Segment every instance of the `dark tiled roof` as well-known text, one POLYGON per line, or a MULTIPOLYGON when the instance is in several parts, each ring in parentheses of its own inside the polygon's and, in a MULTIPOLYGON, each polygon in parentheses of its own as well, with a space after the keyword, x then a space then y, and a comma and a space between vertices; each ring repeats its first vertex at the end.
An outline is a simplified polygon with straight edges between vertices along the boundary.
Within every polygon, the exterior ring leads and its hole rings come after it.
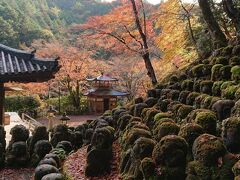
POLYGON ((118 81, 118 79, 109 77, 108 75, 102 75, 100 76, 99 76, 95 78, 87 78, 88 81, 118 81))
POLYGON ((7 82, 11 81, 22 82, 39 82, 48 80, 54 77, 54 74, 58 71, 60 67, 58 63, 57 59, 40 59, 35 57, 34 52, 31 53, 20 50, 14 49, 1 44, 0 45, 0 82, 7 82))
POLYGON ((89 96, 125 96, 129 95, 129 93, 117 91, 118 90, 108 89, 98 88, 100 89, 94 89, 88 90, 90 91, 86 94, 84 95, 89 96))

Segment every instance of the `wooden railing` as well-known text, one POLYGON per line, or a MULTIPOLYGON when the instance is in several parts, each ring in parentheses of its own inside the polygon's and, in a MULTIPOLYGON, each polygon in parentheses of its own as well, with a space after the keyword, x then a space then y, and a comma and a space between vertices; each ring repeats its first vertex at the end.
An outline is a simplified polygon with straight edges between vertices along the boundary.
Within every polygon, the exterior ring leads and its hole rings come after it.
POLYGON ((22 120, 26 123, 28 124, 28 128, 31 132, 37 127, 42 125, 42 124, 35 120, 35 119, 24 113, 22 113, 22 120))

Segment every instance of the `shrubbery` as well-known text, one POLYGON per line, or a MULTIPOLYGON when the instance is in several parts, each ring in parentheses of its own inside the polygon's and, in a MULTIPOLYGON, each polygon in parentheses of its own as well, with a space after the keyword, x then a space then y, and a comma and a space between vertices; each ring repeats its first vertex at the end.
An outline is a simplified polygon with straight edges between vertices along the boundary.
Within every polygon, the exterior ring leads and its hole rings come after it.
MULTIPOLYGON (((78 109, 75 107, 74 107, 72 102, 69 96, 62 96, 60 102, 61 102, 60 106, 61 112, 66 112, 68 114, 83 114, 87 112, 88 110, 87 98, 85 97, 83 97, 81 98, 80 109, 78 109)), ((59 109, 59 99, 57 98, 51 98, 46 101, 47 103, 48 104, 55 107, 57 109, 59 109)))
POLYGON ((19 114, 24 113, 28 113, 30 116, 35 117, 37 116, 37 112, 40 107, 41 107, 42 103, 39 96, 37 95, 33 95, 35 96, 7 96, 5 99, 5 110, 9 112, 18 112, 19 114))

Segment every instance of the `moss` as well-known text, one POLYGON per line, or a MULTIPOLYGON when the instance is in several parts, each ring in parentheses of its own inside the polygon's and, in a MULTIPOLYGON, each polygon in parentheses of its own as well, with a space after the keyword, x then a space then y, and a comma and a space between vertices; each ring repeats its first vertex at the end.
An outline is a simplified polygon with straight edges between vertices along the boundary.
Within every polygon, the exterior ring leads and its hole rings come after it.
POLYGON ((172 116, 172 114, 168 113, 157 113, 154 117, 154 122, 160 121, 162 118, 171 118, 172 116))
POLYGON ((204 131, 202 127, 200 125, 192 123, 188 123, 186 124, 180 128, 180 130, 178 134, 180 136, 184 138, 188 144, 189 146, 190 151, 194 142, 197 137, 204 133, 204 131))
POLYGON ((184 106, 181 106, 178 110, 177 116, 179 121, 181 121, 186 118, 189 113, 193 110, 194 110, 193 106, 186 105, 182 105, 184 106))
POLYGON ((192 91, 193 89, 194 82, 192 80, 186 79, 188 80, 184 80, 181 85, 181 89, 184 90, 188 91, 192 91))
POLYGON ((238 65, 233 67, 232 67, 231 71, 232 75, 232 80, 237 81, 239 81, 240 79, 240 66, 238 65))
POLYGON ((167 112, 167 108, 168 106, 172 101, 168 99, 164 99, 164 100, 159 99, 158 103, 157 107, 158 105, 159 110, 163 112, 167 112))
POLYGON ((228 65, 229 66, 224 66, 220 68, 220 73, 222 81, 223 80, 230 80, 232 75, 231 70, 232 66, 228 65))
POLYGON ((56 147, 57 148, 62 148, 66 153, 67 156, 72 150, 73 152, 73 147, 71 143, 72 142, 66 141, 62 141, 58 143, 56 147))
POLYGON ((161 140, 155 147, 152 154, 153 159, 156 165, 160 167, 185 167, 186 165, 186 157, 188 150, 188 145, 184 138, 174 135, 170 135, 163 137, 161 140))
POLYGON ((187 105, 193 105, 195 101, 195 98, 199 96, 200 94, 201 93, 194 92, 190 93, 187 97, 186 102, 187 105))
POLYGON ((125 115, 120 118, 119 119, 117 122, 117 126, 120 131, 123 131, 126 127, 129 122, 129 120, 134 116, 132 116, 128 114, 125 115))
POLYGON ((223 121, 222 137, 225 145, 226 145, 228 151, 235 154, 240 152, 240 119, 237 117, 232 117, 223 121))
POLYGON ((143 102, 149 106, 147 107, 153 107, 158 101, 158 99, 156 98, 150 97, 148 98, 143 102))
POLYGON ((150 157, 152 156, 152 152, 154 147, 156 143, 155 141, 149 138, 141 137, 140 138, 136 140, 132 149, 132 153, 134 154, 134 158, 142 160, 143 159, 146 157, 150 157))
POLYGON ((207 97, 210 96, 206 94, 202 94, 196 98, 194 103, 193 107, 197 109, 200 108, 201 108, 202 101, 207 97))
POLYGON ((233 56, 230 60, 230 65, 233 66, 240 65, 240 57, 236 56, 233 56))
POLYGON ((223 83, 220 88, 221 90, 221 91, 225 89, 229 86, 236 85, 234 81, 227 81, 223 83))
MULTIPOLYGON (((124 115, 122 114, 126 112, 126 109, 120 108, 119 108, 115 110, 112 110, 112 116, 114 121, 117 121, 121 115, 124 115)), ((139 104, 135 105, 136 106, 139 104)))
POLYGON ((171 90, 173 91, 169 92, 167 98, 173 100, 173 101, 177 101, 179 96, 180 92, 179 90, 171 90))
POLYGON ((171 112, 173 111, 174 107, 175 106, 181 104, 179 101, 173 101, 167 106, 167 110, 171 112))
POLYGON ((229 46, 223 48, 221 52, 221 55, 226 56, 227 56, 231 55, 233 50, 233 46, 229 45, 229 46))
POLYGON ((159 120, 160 121, 155 122, 153 128, 152 127, 153 136, 157 136, 158 132, 158 127, 162 124, 167 122, 170 123, 175 123, 175 121, 173 119, 169 118, 163 118, 159 120))
POLYGON ((169 89, 162 89, 161 94, 161 99, 162 97, 167 98, 168 93, 173 90, 169 89))
POLYGON ((237 56, 240 55, 240 45, 236 45, 236 47, 235 45, 232 51, 232 54, 237 56))
POLYGON ((133 115, 129 121, 130 123, 133 122, 142 122, 143 121, 142 118, 138 117, 135 117, 133 115))
POLYGON ((154 124, 154 116, 161 111, 158 110, 156 109, 151 109, 147 111, 146 115, 143 120, 147 126, 151 128, 154 124))
POLYGON ((196 123, 203 127, 205 133, 207 133, 215 135, 216 133, 217 118, 215 114, 216 113, 210 112, 199 112, 196 117, 195 120, 196 123))
POLYGON ((149 106, 145 103, 138 103, 140 104, 136 104, 135 107, 134 112, 134 116, 139 117, 140 117, 143 109, 148 107, 149 106))
MULTIPOLYGON (((145 108, 142 110, 141 117, 142 118, 144 118, 146 115, 148 110, 153 109, 151 108, 145 108)), ((155 108, 154 107, 154 109, 155 109, 155 108)))
POLYGON ((233 85, 235 86, 228 86, 226 89, 222 90, 222 98, 234 100, 235 98, 235 94, 239 87, 238 85, 233 85))
POLYGON ((123 149, 126 150, 129 148, 133 147, 135 141, 140 138, 142 137, 151 138, 152 134, 151 136, 151 132, 143 129, 136 128, 132 128, 131 131, 130 130, 126 137, 123 149))
POLYGON ((239 87, 235 93, 235 99, 238 100, 240 99, 240 89, 239 87))
POLYGON ((235 117, 239 117, 240 115, 240 100, 238 100, 235 104, 233 108, 231 110, 231 116, 235 117))
POLYGON ((158 142, 159 141, 165 136, 170 135, 177 135, 180 129, 180 128, 176 123, 166 122, 164 123, 159 124, 157 128, 155 130, 155 134, 156 134, 155 138, 158 142))
POLYGON ((212 87, 212 95, 215 96, 221 96, 221 88, 220 90, 221 85, 225 82, 223 81, 218 81, 214 82, 214 83, 212 87))
POLYGON ((211 80, 213 81, 220 80, 221 76, 220 69, 224 66, 221 64, 216 64, 212 67, 211 74, 211 80))
POLYGON ((201 93, 203 93, 211 95, 212 93, 212 91, 213 81, 205 80, 207 81, 202 81, 200 84, 200 89, 201 93))
POLYGON ((168 110, 172 112, 174 117, 177 117, 177 115, 179 108, 183 106, 185 104, 180 104, 182 103, 173 105, 171 110, 168 110))
POLYGON ((209 108, 211 103, 211 102, 213 98, 213 96, 207 96, 202 100, 201 104, 201 108, 204 109, 211 109, 209 108))
POLYGON ((189 91, 181 91, 181 94, 180 92, 178 101, 184 104, 186 104, 186 100, 188 96, 191 92, 189 91))
POLYGON ((192 72, 194 76, 195 77, 199 78, 203 76, 203 69, 205 65, 203 64, 199 64, 197 65, 192 68, 192 72))
POLYGON ((200 92, 200 87, 201 79, 196 80, 194 82, 193 91, 196 92, 200 92))
POLYGON ((211 76, 211 73, 212 65, 208 64, 205 64, 204 68, 203 66, 203 72, 204 76, 208 76, 207 77, 211 76))
POLYGON ((178 77, 176 75, 172 75, 169 79, 169 83, 172 84, 176 83, 177 81, 178 83, 178 77))
POLYGON ((219 64, 228 65, 229 61, 228 63, 228 58, 224 57, 217 57, 215 61, 215 64, 219 64))
POLYGON ((194 123, 194 121, 197 115, 201 112, 208 112, 212 113, 213 111, 206 109, 196 109, 192 111, 191 111, 186 118, 187 122, 191 122, 194 123))
POLYGON ((213 179, 214 175, 215 172, 217 168, 214 167, 210 168, 197 161, 193 161, 189 163, 188 164, 188 165, 186 169, 187 176, 186 180, 216 180, 218 179, 213 179))
POLYGON ((144 179, 155 179, 156 177, 155 165, 154 161, 150 158, 144 158, 141 162, 140 169, 143 175, 144 179))
POLYGON ((207 134, 202 134, 204 135, 200 135, 194 142, 193 147, 193 152, 194 160, 198 161, 205 166, 212 167, 210 166, 216 167, 218 164, 218 159, 224 156, 227 152, 226 148, 223 143, 221 139, 215 136, 207 134))

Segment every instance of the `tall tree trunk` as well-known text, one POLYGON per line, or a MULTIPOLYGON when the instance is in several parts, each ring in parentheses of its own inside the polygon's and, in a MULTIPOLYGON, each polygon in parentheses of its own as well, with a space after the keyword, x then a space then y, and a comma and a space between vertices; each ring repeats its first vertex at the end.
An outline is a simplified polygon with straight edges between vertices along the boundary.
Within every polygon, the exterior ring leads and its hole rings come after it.
POLYGON ((237 38, 240 39, 240 9, 238 9, 238 8, 234 6, 234 4, 232 0, 224 0, 222 1, 224 10, 227 14, 230 19, 231 19, 234 24, 236 31, 237 38))
POLYGON ((147 74, 151 79, 153 85, 156 85, 157 84, 157 80, 155 75, 155 71, 154 70, 151 62, 149 53, 145 53, 142 57, 144 60, 145 66, 147 70, 147 74))
POLYGON ((150 57, 148 44, 147 40, 146 23, 146 17, 144 9, 143 2, 141 1, 142 6, 143 10, 143 15, 144 19, 143 26, 145 27, 142 27, 139 16, 139 11, 138 13, 137 7, 135 1, 136 0, 130 0, 132 4, 133 11, 135 19, 135 24, 141 37, 143 44, 142 50, 143 50, 142 54, 142 58, 144 59, 146 70, 147 68, 147 74, 150 78, 152 82, 153 85, 155 85, 157 84, 157 80, 154 69, 152 65, 150 57))
POLYGON ((227 41, 227 40, 219 25, 214 16, 211 9, 210 5, 209 0, 198 0, 199 4, 200 7, 203 15, 203 17, 206 22, 212 38, 213 43, 216 49, 217 48, 222 47, 226 45, 227 41))

